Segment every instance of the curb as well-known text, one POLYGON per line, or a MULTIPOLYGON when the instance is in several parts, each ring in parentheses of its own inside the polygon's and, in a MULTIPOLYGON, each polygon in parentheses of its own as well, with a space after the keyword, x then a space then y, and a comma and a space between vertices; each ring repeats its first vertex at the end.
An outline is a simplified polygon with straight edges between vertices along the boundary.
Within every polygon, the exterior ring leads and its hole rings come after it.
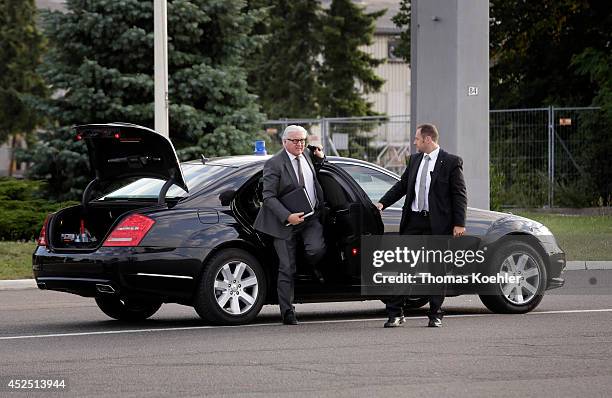
POLYGON ((566 266, 566 270, 612 270, 612 261, 567 261, 566 266))
MULTIPOLYGON (((591 270, 612 270, 612 261, 567 261, 565 270, 568 271, 591 270)), ((37 285, 35 279, 20 279, 16 280, 0 280, 0 291, 11 290, 18 290, 37 289, 37 285)))
POLYGON ((0 291, 5 290, 17 290, 36 289, 37 285, 34 279, 20 279, 16 280, 0 280, 0 291))

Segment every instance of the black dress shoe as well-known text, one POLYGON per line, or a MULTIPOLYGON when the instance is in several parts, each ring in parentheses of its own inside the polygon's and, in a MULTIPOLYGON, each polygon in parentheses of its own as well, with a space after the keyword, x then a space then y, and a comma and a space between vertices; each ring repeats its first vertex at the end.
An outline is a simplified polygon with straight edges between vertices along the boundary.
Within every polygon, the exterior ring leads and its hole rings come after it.
POLYGON ((314 274, 316 279, 321 283, 325 283, 325 280, 322 273, 317 269, 316 268, 312 270, 314 274))
POLYGON ((435 317, 433 317, 429 319, 428 327, 441 327, 442 325, 442 323, 441 318, 435 317))
POLYGON ((283 316, 283 324, 288 325, 297 325, 298 323, 297 318, 296 320, 295 312, 291 310, 287 310, 283 316))
POLYGON ((402 326, 405 321, 404 317, 402 316, 400 317, 390 317, 384 325, 384 328, 389 328, 402 326))

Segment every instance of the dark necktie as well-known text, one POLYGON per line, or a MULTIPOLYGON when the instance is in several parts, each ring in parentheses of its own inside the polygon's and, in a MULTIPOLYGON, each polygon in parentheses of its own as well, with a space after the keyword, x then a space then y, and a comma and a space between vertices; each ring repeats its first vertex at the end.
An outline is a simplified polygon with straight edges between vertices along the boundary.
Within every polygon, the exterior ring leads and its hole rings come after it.
POLYGON ((304 176, 302 170, 301 163, 299 157, 296 157, 295 160, 297 161, 298 169, 298 182, 301 187, 305 187, 304 176))

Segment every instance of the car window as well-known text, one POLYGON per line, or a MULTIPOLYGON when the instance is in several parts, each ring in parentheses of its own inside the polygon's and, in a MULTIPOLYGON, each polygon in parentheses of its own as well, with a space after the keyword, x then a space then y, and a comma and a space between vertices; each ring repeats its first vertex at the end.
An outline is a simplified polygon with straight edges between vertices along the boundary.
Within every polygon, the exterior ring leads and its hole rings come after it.
MULTIPOLYGON (((98 199, 99 200, 134 199, 156 199, 165 181, 159 179, 147 178, 140 178, 98 199)), ((206 185, 217 180, 235 169, 224 166, 217 166, 197 164, 182 164, 181 167, 186 184, 190 191, 197 187, 206 185)), ((178 198, 188 196, 188 193, 176 185, 172 185, 166 194, 166 198, 178 198)))
POLYGON ((373 202, 378 202, 382 197, 398 180, 373 168, 358 165, 338 163, 337 165, 347 172, 360 186, 366 193, 373 202))

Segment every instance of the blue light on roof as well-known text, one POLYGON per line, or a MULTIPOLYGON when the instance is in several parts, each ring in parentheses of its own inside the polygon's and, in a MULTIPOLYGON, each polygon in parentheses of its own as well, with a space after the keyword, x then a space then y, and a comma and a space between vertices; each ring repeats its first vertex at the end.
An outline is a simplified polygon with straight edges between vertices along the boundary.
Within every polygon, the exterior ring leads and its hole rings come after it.
POLYGON ((267 155, 267 152, 265 148, 265 141, 263 140, 256 140, 255 143, 255 147, 254 154, 257 155, 267 155))

